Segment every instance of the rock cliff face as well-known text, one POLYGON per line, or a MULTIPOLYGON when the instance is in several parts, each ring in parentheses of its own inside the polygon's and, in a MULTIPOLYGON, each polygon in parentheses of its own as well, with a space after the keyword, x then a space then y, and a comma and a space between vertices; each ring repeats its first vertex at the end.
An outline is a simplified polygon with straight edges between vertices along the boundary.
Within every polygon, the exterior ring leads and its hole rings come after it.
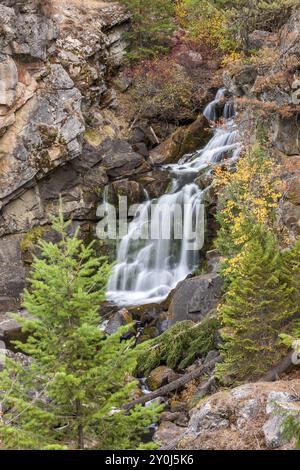
POLYGON ((116 139, 120 130, 104 118, 100 108, 114 107, 115 94, 108 82, 121 63, 126 45, 124 34, 130 23, 130 16, 120 5, 90 0, 83 3, 75 0, 51 0, 47 1, 29 0, 6 0, 0 2, 0 211, 0 310, 5 309, 16 301, 24 285, 25 270, 20 245, 25 233, 38 225, 48 224, 50 214, 56 212, 58 194, 62 193, 65 212, 82 221, 95 218, 96 191, 107 182, 109 177, 125 174, 144 163, 144 158, 134 152, 129 145, 116 139), (98 128, 97 150, 87 144, 84 134, 87 129, 98 128))
POLYGON ((300 121, 299 117, 300 105, 300 13, 298 9, 290 18, 286 25, 276 35, 258 30, 254 36, 260 39, 257 44, 261 58, 255 63, 230 67, 224 72, 224 85, 237 97, 237 103, 241 103, 240 110, 246 121, 252 106, 254 118, 260 112, 264 112, 264 116, 261 120, 260 129, 264 131, 272 143, 275 155, 281 159, 283 168, 282 177, 286 182, 285 200, 281 209, 282 221, 293 234, 300 234, 300 201, 298 187, 300 167, 300 121))

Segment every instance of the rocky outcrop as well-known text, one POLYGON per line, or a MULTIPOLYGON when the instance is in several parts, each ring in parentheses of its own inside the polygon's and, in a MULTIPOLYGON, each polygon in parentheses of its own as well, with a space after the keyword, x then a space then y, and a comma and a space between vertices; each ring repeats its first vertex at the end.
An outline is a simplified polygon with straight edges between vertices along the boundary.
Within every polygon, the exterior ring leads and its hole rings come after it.
POLYGON ((110 84, 110 79, 122 61, 126 45, 124 34, 130 25, 130 16, 124 8, 117 4, 87 0, 84 5, 76 0, 54 0, 47 2, 32 0, 7 0, 0 3, 0 194, 0 250, 1 256, 0 311, 5 310, 17 300, 24 286, 25 272, 22 251, 20 247, 24 234, 30 232, 34 227, 47 224, 50 215, 57 212, 59 193, 63 196, 65 214, 85 223, 96 220, 96 206, 101 190, 109 179, 127 175, 138 167, 143 171, 144 157, 133 151, 130 145, 119 140, 117 120, 109 109, 116 101, 116 94, 110 84), (86 131, 93 132, 100 136, 95 144, 86 138, 86 131))
POLYGON ((297 11, 292 15, 287 23, 283 28, 280 35, 280 50, 282 54, 287 54, 291 55, 294 54, 300 57, 300 11, 297 11))
MULTIPOLYGON (((252 63, 246 64, 239 62, 228 67, 224 73, 224 84, 237 98, 237 106, 241 116, 242 126, 249 121, 249 115, 255 118, 260 117, 259 126, 272 145, 274 155, 282 161, 282 179, 287 183, 284 192, 284 199, 280 207, 280 215, 284 224, 288 229, 292 238, 300 233, 300 195, 298 189, 298 157, 300 153, 300 122, 299 118, 300 104, 300 78, 299 74, 300 40, 300 10, 293 12, 288 21, 278 33, 254 32, 250 38, 257 47, 263 48, 260 61, 252 59, 252 63)), ((253 132, 252 128, 249 132, 253 132)))
POLYGON ((177 449, 211 450, 284 449, 293 448, 293 444, 285 441, 283 431, 283 424, 284 418, 282 412, 280 415, 280 407, 286 413, 299 416, 300 379, 288 381, 280 381, 272 383, 263 382, 248 384, 226 391, 221 391, 200 402, 198 406, 191 410, 189 423, 185 431, 178 440, 178 431, 173 436, 169 434, 169 444, 173 439, 177 444, 177 449))

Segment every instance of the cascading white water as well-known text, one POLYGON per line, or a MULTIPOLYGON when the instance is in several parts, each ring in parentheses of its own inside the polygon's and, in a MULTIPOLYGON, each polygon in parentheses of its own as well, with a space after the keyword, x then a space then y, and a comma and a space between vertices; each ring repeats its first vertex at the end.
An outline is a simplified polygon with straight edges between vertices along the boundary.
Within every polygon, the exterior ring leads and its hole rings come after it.
MULTIPOLYGON (((153 201, 148 200, 141 205, 138 212, 129 226, 128 234, 120 241, 117 258, 117 262, 108 284, 107 299, 121 305, 141 305, 147 303, 154 303, 162 301, 174 287, 197 267, 199 262, 199 249, 191 249, 191 241, 195 239, 195 223, 198 219, 199 213, 199 206, 203 200, 205 190, 201 190, 195 182, 199 171, 209 170, 211 165, 221 160, 226 155, 234 159, 238 154, 240 147, 238 140, 238 134, 233 122, 234 110, 232 103, 224 102, 223 111, 224 125, 215 129, 214 135, 204 149, 198 151, 194 154, 183 157, 179 163, 172 165, 165 166, 166 171, 170 171, 174 178, 171 192, 153 201)), ((208 105, 203 113, 211 123, 219 118, 216 108, 224 98, 225 89, 220 89, 217 94, 215 100, 208 105)), ((204 231, 204 219, 201 219, 202 227, 197 226, 198 231, 204 231)))

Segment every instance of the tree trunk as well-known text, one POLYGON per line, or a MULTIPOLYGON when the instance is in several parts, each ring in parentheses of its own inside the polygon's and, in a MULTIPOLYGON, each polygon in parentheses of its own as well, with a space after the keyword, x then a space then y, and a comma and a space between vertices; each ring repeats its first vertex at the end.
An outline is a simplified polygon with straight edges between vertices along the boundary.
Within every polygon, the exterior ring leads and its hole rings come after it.
POLYGON ((123 409, 129 410, 138 404, 143 404, 158 397, 168 395, 171 391, 177 390, 181 388, 189 382, 199 377, 204 373, 210 369, 215 366, 216 363, 220 361, 220 356, 213 359, 205 365, 200 367, 192 372, 188 373, 176 380, 175 380, 168 384, 160 388, 155 391, 137 399, 127 404, 123 405, 123 409))
POLYGON ((84 435, 82 423, 80 422, 82 414, 82 410, 81 403, 79 399, 76 399, 76 417, 79 422, 77 429, 77 443, 78 449, 83 450, 84 450, 85 447, 84 442, 84 435))

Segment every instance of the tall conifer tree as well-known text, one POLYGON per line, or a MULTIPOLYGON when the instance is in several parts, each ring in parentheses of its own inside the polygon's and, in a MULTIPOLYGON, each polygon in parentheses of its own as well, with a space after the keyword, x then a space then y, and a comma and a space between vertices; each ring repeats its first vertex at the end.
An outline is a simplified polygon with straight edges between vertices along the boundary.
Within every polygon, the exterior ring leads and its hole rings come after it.
POLYGON ((136 365, 136 352, 131 341, 119 341, 123 331, 107 337, 99 326, 99 308, 105 297, 105 287, 110 269, 105 259, 94 258, 92 246, 86 246, 78 237, 78 232, 73 236, 68 235, 69 226, 61 214, 54 222, 53 227, 61 239, 57 244, 45 241, 39 241, 40 257, 34 259, 28 290, 24 293, 24 306, 32 317, 28 320, 15 316, 29 336, 25 344, 18 343, 19 349, 31 358, 30 364, 25 364, 7 359, 5 368, 0 374, 0 403, 1 407, 0 432, 1 447, 12 449, 59 449, 63 448, 96 449, 132 449, 139 445, 144 431, 154 420, 155 406, 146 408, 138 407, 131 412, 124 413, 122 406, 131 396, 137 385, 131 375, 136 365))
POLYGON ((228 383, 243 381, 258 377, 281 358, 284 353, 283 349, 279 345, 279 334, 293 318, 297 310, 293 298, 294 290, 285 269, 284 258, 281 253, 275 236, 263 226, 257 226, 252 239, 245 244, 224 301, 220 309, 220 316, 224 327, 223 334, 225 342, 222 353, 223 363, 217 365, 218 377, 228 383))

